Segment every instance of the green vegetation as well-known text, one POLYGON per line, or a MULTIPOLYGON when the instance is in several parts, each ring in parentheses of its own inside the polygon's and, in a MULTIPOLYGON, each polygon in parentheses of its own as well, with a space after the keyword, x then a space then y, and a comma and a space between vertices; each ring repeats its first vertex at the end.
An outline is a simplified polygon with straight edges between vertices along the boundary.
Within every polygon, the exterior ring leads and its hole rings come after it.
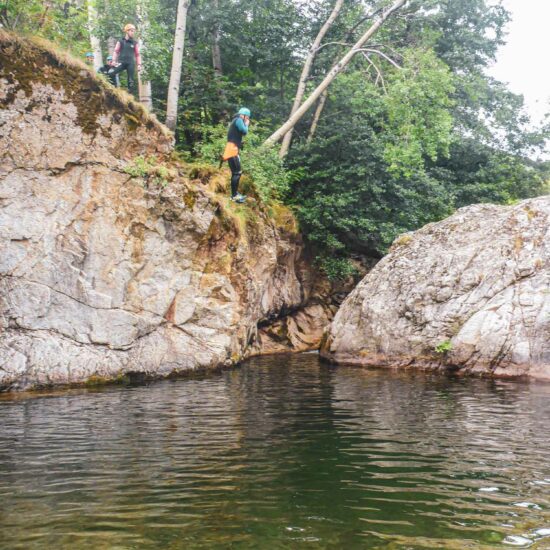
POLYGON ((335 258, 323 255, 319 255, 317 260, 321 268, 330 281, 342 280, 358 275, 358 270, 348 258, 335 258))
POLYGON ((175 170, 168 167, 164 164, 159 162, 155 156, 145 157, 141 156, 137 156, 123 168, 124 172, 133 177, 142 179, 145 185, 154 185, 164 187, 178 175, 175 170))
POLYGON ((452 344, 450 340, 445 340, 436 345, 434 349, 435 352, 440 355, 445 355, 451 351, 452 349, 452 344))
MULTIPOLYGON (((252 124, 241 156, 245 174, 241 189, 269 205, 283 203, 292 208, 323 269, 332 279, 352 274, 351 256, 381 257, 398 235, 451 214, 456 208, 479 202, 509 203, 548 192, 550 164, 535 160, 549 134, 549 126, 533 129, 523 108, 523 99, 484 73, 504 40, 509 15, 503 6, 487 0, 410 0, 397 16, 392 16, 328 88, 328 96, 314 135, 310 138, 314 107, 295 126, 292 146, 284 162, 278 157, 278 147, 264 148, 261 143, 288 118, 304 57, 335 1, 299 2, 288 0, 199 0, 190 4, 178 109, 177 148, 182 156, 199 166, 196 173, 217 167, 230 117, 242 104, 253 110, 252 124), (214 70, 211 54, 218 46, 222 64, 214 70)), ((171 0, 94 0, 98 18, 92 29, 107 53, 107 41, 119 39, 124 22, 135 22, 145 43, 143 78, 151 80, 154 111, 164 120, 173 44, 177 1, 171 0)), ((7 29, 47 38, 81 56, 90 49, 87 2, 0 0, 0 23, 7 29)), ((348 1, 319 48, 307 86, 306 95, 318 85, 335 61, 373 22, 367 15, 390 3, 382 0, 348 1)), ((161 184, 170 180, 153 161, 139 159, 129 169, 145 180, 161 184)), ((98 130, 94 104, 108 88, 107 83, 79 109, 83 126, 90 132, 98 130)), ((40 79, 36 66, 31 71, 40 79)))
POLYGON ((71 50, 77 55, 90 49, 89 44, 89 35, 86 27, 87 19, 87 8, 84 2, 53 0, 46 2, 39 0, 0 0, 0 26, 6 29, 50 39, 60 46, 71 50))

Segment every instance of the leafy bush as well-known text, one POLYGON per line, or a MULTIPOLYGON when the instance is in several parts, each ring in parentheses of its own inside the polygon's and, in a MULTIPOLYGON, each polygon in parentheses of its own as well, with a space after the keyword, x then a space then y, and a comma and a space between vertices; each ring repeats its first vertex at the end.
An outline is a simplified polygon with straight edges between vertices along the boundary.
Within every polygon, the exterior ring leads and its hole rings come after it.
POLYGON ((456 208, 475 203, 489 203, 512 204, 525 198, 538 196, 548 192, 548 167, 543 163, 528 163, 522 158, 482 145, 471 139, 464 138, 453 141, 450 158, 442 159, 435 165, 429 168, 430 175, 440 181, 448 190, 456 208))
POLYGON ((370 126, 359 118, 347 119, 341 118, 332 120, 332 129, 321 128, 315 141, 309 146, 295 147, 289 160, 291 166, 304 168, 303 176, 293 184, 293 199, 301 226, 310 242, 314 243, 328 256, 344 257, 351 252, 377 257, 384 255, 396 236, 442 218, 452 213, 452 205, 447 190, 435 179, 417 172, 411 177, 399 176, 388 172, 384 163, 384 145, 370 126))

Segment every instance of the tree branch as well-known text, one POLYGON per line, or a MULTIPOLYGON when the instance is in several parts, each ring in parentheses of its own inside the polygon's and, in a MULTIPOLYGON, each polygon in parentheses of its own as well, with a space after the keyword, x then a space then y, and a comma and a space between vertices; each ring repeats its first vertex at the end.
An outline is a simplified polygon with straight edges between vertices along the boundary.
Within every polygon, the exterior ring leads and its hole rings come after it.
MULTIPOLYGON (((375 53, 381 56, 397 68, 401 70, 403 68, 399 65, 393 60, 388 56, 382 52, 376 49, 368 48, 364 48, 360 50, 357 50, 363 53, 368 52, 375 53)), ((367 59, 369 59, 368 57, 367 55, 367 59)))
POLYGON ((332 45, 339 45, 349 47, 351 47, 351 44, 343 42, 333 41, 322 44, 322 45, 315 50, 315 53, 317 53, 321 50, 327 46, 332 45))
POLYGON ((265 140, 264 144, 269 145, 273 144, 280 140, 289 130, 293 129, 296 124, 319 97, 323 92, 344 69, 355 55, 363 46, 377 31, 391 15, 394 12, 404 5, 407 0, 396 0, 388 9, 383 12, 381 16, 361 37, 356 43, 332 69, 327 74, 324 79, 304 102, 288 120, 277 130, 265 140))
POLYGON ((362 55, 364 56, 377 73, 377 77, 375 83, 375 85, 377 85, 379 80, 382 82, 382 86, 384 90, 384 92, 387 96, 387 91, 382 73, 375 63, 371 60, 367 53, 366 52, 361 50, 362 55))

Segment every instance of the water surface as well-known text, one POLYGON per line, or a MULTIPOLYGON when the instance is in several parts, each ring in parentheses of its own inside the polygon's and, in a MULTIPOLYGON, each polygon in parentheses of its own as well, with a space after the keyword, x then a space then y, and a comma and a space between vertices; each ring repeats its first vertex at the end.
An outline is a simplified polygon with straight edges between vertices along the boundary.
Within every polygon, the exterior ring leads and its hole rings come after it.
POLYGON ((0 547, 13 549, 52 548, 60 549, 327 548, 417 549, 550 548, 550 384, 451 379, 443 376, 325 366, 313 354, 255 359, 239 368, 192 379, 168 380, 138 385, 0 399, 0 547))

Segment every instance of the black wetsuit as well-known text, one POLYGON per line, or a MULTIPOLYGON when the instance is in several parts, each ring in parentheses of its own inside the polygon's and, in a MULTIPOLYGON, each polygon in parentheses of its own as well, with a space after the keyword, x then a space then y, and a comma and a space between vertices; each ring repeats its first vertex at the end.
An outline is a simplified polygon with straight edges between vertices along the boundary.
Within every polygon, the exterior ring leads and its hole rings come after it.
MULTIPOLYGON (((239 115, 235 115, 228 129, 227 141, 233 143, 238 147, 239 151, 242 147, 242 138, 248 131, 248 129, 239 115)), ((239 155, 227 159, 232 174, 231 179, 231 196, 233 197, 237 194, 240 178, 242 174, 242 169, 239 155)))
POLYGON ((112 68, 109 72, 109 76, 115 76, 124 71, 127 71, 128 89, 130 91, 134 90, 135 76, 135 63, 137 42, 130 38, 128 40, 124 37, 119 40, 120 45, 120 49, 117 60, 119 64, 116 68, 112 68))
POLYGON ((111 69, 115 69, 115 67, 108 64, 105 64, 98 69, 98 73, 101 74, 105 75, 107 79, 113 86, 118 87, 119 85, 118 75, 110 72, 111 69))
POLYGON ((238 192, 238 188, 240 180, 242 173, 242 169, 239 155, 228 159, 228 164, 231 170, 231 196, 234 197, 238 192))

